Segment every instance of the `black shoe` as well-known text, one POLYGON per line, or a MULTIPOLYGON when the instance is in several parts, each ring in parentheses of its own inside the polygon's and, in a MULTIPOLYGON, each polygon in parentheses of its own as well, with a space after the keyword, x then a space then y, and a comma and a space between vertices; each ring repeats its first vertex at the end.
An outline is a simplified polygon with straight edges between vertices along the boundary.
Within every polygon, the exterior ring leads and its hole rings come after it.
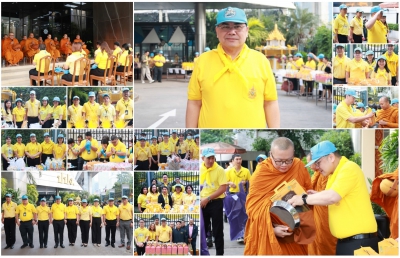
POLYGON ((62 244, 60 244, 61 249, 62 248, 64 248, 66 247, 62 244))
POLYGON ((72 243, 69 243, 69 246, 72 246, 72 243))
POLYGON ((24 244, 19 248, 24 248, 28 246, 28 244, 24 244))
POLYGON ((29 248, 34 248, 34 245, 32 244, 28 245, 31 247, 29 248))
POLYGON ((44 248, 47 248, 47 245, 45 243, 44 248))
POLYGON ((43 248, 43 244, 40 244, 40 248, 43 248))
POLYGON ((55 243, 54 248, 57 248, 58 246, 58 244, 56 244, 55 243))
POLYGON ((5 245, 7 246, 3 249, 7 249, 11 247, 9 245, 5 245))
POLYGON ((110 245, 114 248, 115 248, 115 245, 113 244, 110 245))
POLYGON ((106 242, 105 247, 107 247, 111 244, 109 243, 107 243, 106 242))
POLYGON ((14 249, 14 248, 13 244, 11 247, 10 245, 10 249, 14 249))

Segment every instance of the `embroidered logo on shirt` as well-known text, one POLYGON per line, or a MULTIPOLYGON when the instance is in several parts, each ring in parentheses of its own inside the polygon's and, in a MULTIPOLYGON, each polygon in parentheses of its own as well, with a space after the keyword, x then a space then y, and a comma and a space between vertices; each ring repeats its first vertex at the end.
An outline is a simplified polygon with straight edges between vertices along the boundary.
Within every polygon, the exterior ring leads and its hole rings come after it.
POLYGON ((234 10, 235 9, 233 9, 229 7, 226 11, 225 13, 225 17, 227 18, 234 17, 236 14, 234 10))
POLYGON ((250 90, 249 89, 248 96, 250 99, 254 99, 257 95, 256 91, 254 87, 254 84, 253 86, 250 90))

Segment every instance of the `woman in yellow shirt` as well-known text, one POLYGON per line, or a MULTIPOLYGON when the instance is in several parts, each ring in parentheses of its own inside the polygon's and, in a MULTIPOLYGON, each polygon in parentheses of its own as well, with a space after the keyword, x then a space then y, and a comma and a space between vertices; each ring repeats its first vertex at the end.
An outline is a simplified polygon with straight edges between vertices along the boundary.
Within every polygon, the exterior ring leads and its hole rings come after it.
POLYGON ((374 78, 379 80, 380 84, 375 86, 390 86, 391 84, 391 73, 387 65, 386 58, 386 57, 382 55, 378 57, 376 66, 375 67, 371 74, 371 78, 374 78))
POLYGON ((194 138, 195 136, 195 144, 192 144, 190 148, 190 158, 194 160, 199 160, 199 135, 195 135, 194 138))
POLYGON ((36 167, 36 165, 40 165, 40 156, 42 152, 42 148, 40 144, 37 142, 36 135, 33 133, 31 133, 30 136, 30 141, 25 147, 25 154, 27 158, 27 166, 30 167, 36 167))
MULTIPOLYGON (((103 43, 102 41, 100 48, 101 48, 101 52, 97 54, 96 58, 95 59, 95 64, 93 64, 91 69, 90 72, 90 77, 91 75, 103 77, 104 75, 105 70, 110 68, 110 63, 107 62, 110 55, 111 57, 112 53, 112 52, 108 45, 108 43, 104 41, 103 43)), ((91 86, 98 86, 98 80, 93 79, 93 85, 91 86)))
POLYGON ((84 199, 82 201, 82 205, 79 210, 79 224, 81 232, 81 238, 82 242, 81 246, 87 247, 89 238, 89 233, 90 227, 92 223, 92 213, 90 207, 87 206, 87 201, 88 200, 84 199))
POLYGON ((188 184, 190 185, 186 185, 186 190, 185 188, 186 194, 183 199, 183 204, 190 205, 194 205, 196 201, 196 196, 193 192, 193 188, 192 185, 188 184))
POLYGON ((179 139, 176 144, 175 150, 175 154, 177 154, 183 159, 187 159, 189 154, 189 148, 188 144, 184 141, 184 136, 186 136, 182 133, 180 134, 179 135, 179 139))
POLYGON ((148 231, 149 229, 149 234, 148 241, 155 241, 156 239, 156 228, 155 223, 151 223, 149 226, 148 231))
POLYGON ((10 159, 14 157, 13 149, 13 145, 11 143, 11 138, 10 136, 6 136, 6 144, 4 144, 1 148, 2 162, 3 166, 2 164, 3 171, 7 171, 7 167, 8 169, 10 159))
POLYGON ((108 136, 107 138, 103 138, 101 141, 101 148, 98 149, 98 158, 100 162, 109 162, 109 157, 107 157, 106 152, 107 148, 109 144, 109 141, 108 136))
POLYGON ((22 99, 18 98, 16 100, 16 107, 14 107, 13 112, 12 111, 14 124, 17 128, 22 128, 22 124, 23 124, 26 112, 25 108, 22 107, 22 99))
POLYGON ((124 72, 125 66, 125 65, 129 66, 129 61, 127 61, 129 56, 131 53, 131 52, 127 43, 124 43, 122 46, 122 54, 119 56, 118 61, 118 67, 116 69, 117 72, 124 72))
POLYGON ((376 61, 374 56, 374 52, 370 50, 366 52, 365 55, 366 56, 365 60, 369 66, 370 75, 369 73, 370 76, 371 74, 374 69, 376 65, 376 61))
POLYGON ((71 139, 68 139, 68 163, 71 163, 71 167, 73 167, 68 169, 69 170, 77 170, 78 162, 79 151, 79 147, 75 142, 73 138, 69 138, 71 139))
POLYGON ((158 152, 157 148, 158 146, 157 141, 157 137, 155 136, 154 135, 151 139, 152 142, 149 147, 150 148, 151 156, 152 156, 151 161, 152 161, 151 163, 150 170, 153 171, 157 171, 158 169, 158 152))
POLYGON ((10 100, 5 100, 4 105, 4 109, 2 109, 2 119, 10 126, 14 125, 13 124, 12 104, 10 100))
POLYGON ((42 128, 50 128, 52 127, 51 120, 53 110, 51 106, 48 103, 49 98, 45 96, 42 100, 42 104, 39 111, 39 119, 40 123, 42 126, 42 128))
POLYGON ((182 186, 180 184, 176 184, 175 187, 175 191, 172 195, 171 197, 172 199, 173 205, 181 205, 183 204, 184 194, 182 191, 182 186))
POLYGON ((60 98, 58 97, 54 97, 53 100, 53 112, 52 114, 53 118, 50 122, 52 125, 53 123, 55 127, 57 127, 61 126, 62 121, 63 117, 63 113, 64 113, 62 108, 60 104, 60 98), (56 124, 55 121, 55 120, 58 120, 56 124))
POLYGON ((158 189, 156 185, 152 185, 150 189, 150 191, 151 192, 147 193, 147 203, 158 203, 158 195, 159 197, 158 189))
POLYGON ((63 134, 59 134, 57 138, 57 143, 58 144, 54 145, 53 156, 56 158, 54 159, 59 159, 63 160, 64 166, 65 169, 65 165, 66 159, 65 159, 67 152, 66 146, 64 143, 64 136, 63 134))
POLYGON ((139 212, 142 213, 145 211, 147 202, 147 198, 148 188, 146 187, 142 187, 139 195, 137 201, 139 212))

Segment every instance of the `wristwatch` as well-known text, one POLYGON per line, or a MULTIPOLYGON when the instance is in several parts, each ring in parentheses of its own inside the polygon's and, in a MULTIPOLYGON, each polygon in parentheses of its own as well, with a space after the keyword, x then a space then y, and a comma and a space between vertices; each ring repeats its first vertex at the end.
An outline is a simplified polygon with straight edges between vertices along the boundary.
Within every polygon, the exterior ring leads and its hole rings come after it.
POLYGON ((304 204, 307 204, 306 200, 308 196, 307 194, 303 194, 302 197, 302 201, 303 199, 304 204))

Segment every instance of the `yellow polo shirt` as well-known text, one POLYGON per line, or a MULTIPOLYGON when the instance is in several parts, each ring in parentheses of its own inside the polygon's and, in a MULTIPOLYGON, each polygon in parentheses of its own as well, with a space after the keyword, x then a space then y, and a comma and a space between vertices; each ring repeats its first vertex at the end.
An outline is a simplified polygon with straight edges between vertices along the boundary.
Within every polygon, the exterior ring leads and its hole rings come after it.
POLYGON ((337 238, 346 238, 358 234, 375 233, 377 230, 377 225, 371 203, 366 183, 364 174, 360 167, 355 163, 342 156, 338 165, 333 173, 329 176, 326 187, 326 190, 333 190, 340 195, 342 199, 337 203, 328 206, 329 228, 333 236, 337 238))
POLYGON ((83 120, 82 116, 83 106, 79 105, 77 107, 73 105, 72 105, 68 107, 68 114, 70 118, 69 119, 70 122, 74 123, 75 127, 77 121, 83 120))
MULTIPOLYGON (((136 149, 138 147, 140 147, 140 141, 137 141, 135 144, 136 149)), ((149 147, 150 146, 149 142, 146 141, 145 143, 145 147, 149 147)))
POLYGON ((42 150, 42 154, 53 154, 53 150, 55 145, 53 141, 52 143, 51 139, 48 143, 44 141, 44 142, 41 143, 42 150))
POLYGON ((90 215, 92 214, 91 209, 89 206, 86 206, 85 209, 82 205, 79 209, 80 220, 86 221, 90 221, 90 215))
POLYGON ((233 167, 226 172, 226 177, 228 182, 233 182, 236 186, 236 188, 233 188, 229 187, 229 191, 235 193, 240 192, 240 185, 241 181, 249 181, 251 176, 250 173, 250 172, 247 168, 241 167, 239 172, 236 171, 235 167, 233 167))
POLYGON ((49 213, 51 213, 50 209, 46 204, 44 207, 41 205, 40 205, 36 208, 38 215, 38 220, 40 221, 44 221, 49 220, 49 213))
POLYGON ((79 211, 77 206, 73 205, 71 206, 66 206, 65 210, 66 214, 66 218, 69 219, 75 219, 77 218, 77 214, 79 214, 79 211))
POLYGON ((380 83, 379 85, 389 85, 387 86, 391 85, 391 73, 386 72, 386 70, 385 69, 381 70, 379 67, 376 74, 375 71, 372 71, 371 75, 371 79, 372 78, 378 79, 380 83), (389 80, 389 84, 388 83, 389 80))
POLYGON ((140 194, 137 199, 137 203, 140 204, 140 205, 142 209, 145 208, 146 208, 147 202, 146 203, 147 199, 147 196, 143 194, 140 194))
POLYGON ((136 238, 138 242, 145 242, 147 237, 149 236, 149 230, 147 228, 143 227, 143 229, 139 227, 140 228, 135 229, 134 233, 135 237, 136 238))
POLYGON ((191 159, 194 159, 199 160, 199 146, 197 144, 193 144, 190 148, 190 151, 192 155, 191 154, 191 159))
POLYGON ((125 66, 126 63, 128 67, 129 65, 129 61, 127 61, 129 54, 127 50, 126 50, 122 52, 118 58, 118 63, 122 64, 121 65, 121 66, 125 66))
POLYGON ((64 216, 66 209, 65 205, 63 203, 57 204, 58 203, 53 203, 51 208, 52 216, 54 220, 64 220, 65 216, 64 216))
MULTIPOLYGON (((97 158, 97 154, 96 151, 90 150, 90 155, 86 149, 81 153, 81 157, 85 160, 93 160, 97 158)), ((98 141, 92 137, 91 142, 91 146, 97 147, 98 148, 99 146, 98 141)), ((80 145, 79 147, 80 149, 84 147, 85 147, 87 140, 85 139, 86 140, 82 140, 80 145)))
POLYGON ((66 104, 65 104, 61 106, 63 111, 62 116, 63 114, 62 120, 67 120, 67 109, 66 104))
POLYGON ((164 141, 158 144, 158 152, 160 152, 160 155, 170 155, 174 152, 175 148, 175 147, 168 142, 169 143, 165 143, 164 141))
POLYGON ((338 34, 348 36, 349 34, 349 24, 347 18, 339 14, 334 21, 334 33, 336 29, 337 31, 338 29, 338 34))
POLYGON ((177 137, 174 139, 173 137, 169 137, 169 141, 168 139, 169 143, 170 143, 174 145, 174 147, 179 140, 179 137, 177 137))
POLYGON ((316 68, 316 64, 314 60, 309 60, 311 61, 307 61, 305 65, 313 70, 317 69, 316 68))
MULTIPOLYGON (((155 193, 155 194, 149 192, 147 195, 147 200, 151 203, 158 203, 158 199, 159 193, 155 193)), ((149 191, 151 188, 152 187, 149 187, 149 191)))
MULTIPOLYGON (((69 148, 68 150, 68 155, 67 153, 68 159, 69 160, 74 160, 78 158, 78 156, 73 153, 69 148)), ((79 146, 75 143, 73 147, 72 146, 72 150, 77 151, 79 151, 79 146)))
POLYGON ((303 67, 301 66, 304 65, 304 62, 302 58, 300 58, 295 61, 296 66, 297 66, 299 67, 294 70, 299 70, 303 67))
POLYGON ((145 161, 149 159, 147 158, 151 158, 151 155, 150 148, 144 147, 145 148, 139 147, 135 149, 135 158, 140 161, 145 161))
POLYGON ((226 54, 219 44, 217 49, 203 53, 197 62, 188 86, 188 100, 200 100, 202 104, 200 111, 198 123, 198 128, 266 128, 266 122, 264 108, 264 101, 273 101, 277 100, 277 94, 275 80, 269 61, 260 52, 250 49, 245 44, 236 59, 232 61, 230 55, 226 54))
MULTIPOLYGON (((85 57, 79 52, 73 52, 72 54, 67 57, 65 65, 67 65, 69 68, 69 72, 72 76, 73 75, 75 67, 75 61, 81 58, 81 57, 85 57)), ((80 67, 80 62, 78 62, 77 65, 74 76, 78 76, 79 75, 80 67)))
POLYGON ((16 213, 17 205, 17 204, 11 201, 10 200, 10 204, 7 204, 7 202, 3 203, 2 206, 2 211, 4 215, 4 218, 14 218, 16 213))
POLYGON ((94 55, 96 57, 98 53, 102 52, 101 51, 101 47, 100 47, 96 49, 94 55))
POLYGON ((368 37, 367 39, 368 43, 387 43, 386 34, 387 36, 387 29, 385 25, 379 20, 376 20, 376 21, 373 26, 369 29, 368 30, 368 37))
MULTIPOLYGON (((51 106, 49 105, 45 106, 47 107, 42 106, 40 107, 39 114, 40 120, 45 120, 48 115, 48 114, 52 114, 53 112, 53 110, 51 106)), ((51 115, 50 118, 51 120, 51 115)))
POLYGON ((345 79, 346 75, 346 68, 349 61, 350 63, 350 59, 344 55, 343 56, 342 58, 336 55, 333 60, 333 77, 337 79, 345 79))
POLYGON ((102 104, 101 106, 100 104, 98 111, 97 110, 97 114, 100 118, 101 119, 99 120, 103 122, 102 126, 107 128, 111 128, 111 121, 113 121, 116 114, 114 106, 110 104, 108 105, 106 105, 102 104), (105 121, 109 122, 109 125, 106 125, 105 121))
POLYGON ((97 127, 98 115, 98 110, 100 106, 99 104, 95 102, 92 104, 89 102, 85 102, 83 106, 82 111, 86 116, 86 120, 94 122, 96 125, 97 127))
POLYGON ((1 149, 1 153, 5 155, 8 158, 12 158, 14 156, 13 151, 13 146, 10 142, 10 145, 5 144, 3 145, 2 145, 1 149))
POLYGON ((118 45, 113 51, 113 54, 116 58, 119 54, 120 56, 120 54, 122 50, 118 45))
POLYGON ((158 145, 157 144, 155 145, 152 144, 150 145, 151 155, 154 156, 158 154, 158 150, 156 149, 158 149, 158 145))
POLYGON ((118 207, 119 210, 120 220, 132 220, 133 218, 133 206, 128 202, 125 206, 123 203, 118 207))
POLYGON ((148 240, 151 241, 155 241, 156 239, 156 231, 150 231, 149 229, 148 234, 149 232, 149 236, 148 240))
POLYGON ((172 230, 170 226, 166 225, 165 227, 161 226, 156 229, 156 233, 159 238, 158 239, 159 241, 164 242, 168 242, 172 239, 170 239, 170 234, 172 234, 172 230))
POLYGON ((22 122, 24 119, 24 117, 26 113, 25 107, 24 109, 21 105, 21 108, 15 107, 13 109, 12 114, 15 115, 16 121, 17 122, 22 122))
POLYGON ((13 110, 11 109, 8 115, 4 109, 1 109, 2 116, 5 121, 8 122, 12 122, 13 120, 13 110))
MULTIPOLYGON (((383 55, 386 57, 386 61, 392 77, 395 76, 397 76, 398 68, 398 55, 393 52, 391 56, 388 55, 388 52, 387 52, 383 55)), ((397 80, 399 79, 398 77, 397 80)))
MULTIPOLYGON (((106 152, 111 152, 111 148, 113 148, 117 151, 115 152, 122 152, 126 153, 126 148, 125 144, 118 140, 118 142, 116 146, 114 146, 111 142, 108 146, 106 150, 106 152)), ((120 156, 116 154, 114 156, 113 154, 108 158, 110 158, 110 162, 124 162, 126 156, 120 156)))
POLYGON ((41 104, 39 100, 36 99, 32 102, 29 98, 29 100, 25 102, 25 108, 27 111, 27 116, 30 117, 38 117, 40 106, 41 108, 41 104))
POLYGON ((111 208, 109 205, 107 205, 103 207, 103 211, 105 215, 105 218, 108 220, 115 220, 119 214, 119 210, 114 204, 111 208))
POLYGON ((189 145, 185 142, 183 140, 183 142, 179 144, 179 145, 175 147, 175 152, 178 154, 187 154, 185 153, 189 152, 189 145))
POLYGON ((92 216, 94 218, 99 218, 104 214, 103 209, 99 206, 95 207, 94 204, 91 208, 92 216))
POLYGON ((153 59, 154 63, 155 61, 155 66, 158 67, 163 67, 164 63, 160 62, 162 61, 166 61, 165 57, 164 56, 156 55, 153 59))
POLYGON ((197 199, 196 195, 192 192, 189 196, 189 194, 185 194, 183 198, 183 204, 187 204, 188 205, 193 204, 193 202, 197 199))
POLYGON ((348 63, 346 68, 346 72, 350 72, 350 74, 349 78, 353 78, 366 79, 366 73, 370 72, 369 71, 369 67, 368 63, 361 59, 359 60, 361 61, 355 61, 357 60, 353 59, 349 62, 348 63))
POLYGON ((21 144, 17 142, 17 143, 14 144, 13 149, 14 152, 17 152, 17 154, 20 158, 21 157, 25 156, 25 146, 26 148, 25 144, 21 143, 21 144))
POLYGON ((98 68, 104 70, 106 69, 106 65, 108 70, 109 67, 110 69, 110 63, 109 63, 107 67, 107 64, 108 56, 107 52, 105 51, 98 53, 95 59, 95 63, 98 64, 98 68))
MULTIPOLYGON (((211 168, 207 169, 204 164, 204 162, 203 162, 200 167, 200 184, 204 186, 200 193, 200 197, 202 198, 206 198, 208 197, 216 191, 218 190, 221 185, 226 185, 228 181, 225 172, 223 168, 219 166, 215 161, 214 165, 211 168), (209 182, 210 184, 207 183, 207 176, 203 176, 206 178, 202 181, 201 181, 203 177, 202 174, 206 174, 209 173, 209 182)), ((216 198, 224 198, 226 193, 222 193, 221 195, 216 198)))
MULTIPOLYGON (((36 64, 36 70, 39 71, 39 69, 40 59, 46 56, 52 56, 45 50, 41 50, 39 53, 35 54, 33 62, 37 63, 36 64)), ((45 62, 43 59, 41 62, 40 72, 43 73, 44 73, 45 69, 45 62)), ((50 67, 51 69, 51 65, 50 63, 50 67)))
POLYGON ((196 144, 194 139, 190 139, 189 141, 189 139, 185 139, 185 141, 188 145, 190 147, 195 144, 196 144))
POLYGON ((348 121, 347 120, 348 118, 353 117, 355 116, 352 107, 348 105, 343 101, 337 106, 336 113, 336 128, 354 128, 355 126, 355 124, 348 121))
POLYGON ((321 61, 322 62, 318 62, 317 69, 317 70, 322 71, 324 71, 326 67, 325 63, 321 61))
POLYGON ((62 143, 61 145, 58 144, 54 144, 55 158, 57 159, 61 159, 65 160, 65 156, 63 157, 64 153, 65 155, 66 149, 66 144, 62 143))
POLYGON ((119 113, 120 118, 123 114, 124 115, 124 119, 127 120, 133 119, 133 100, 129 98, 128 99, 126 102, 122 97, 117 103, 115 108, 119 113))
MULTIPOLYGON (((25 151, 29 153, 31 155, 37 154, 37 153, 42 151, 42 148, 40 144, 36 142, 34 143, 30 142, 26 145, 25 150, 25 151)), ((39 158, 38 156, 37 158, 39 158)))
POLYGON ((27 205, 23 205, 22 203, 16 207, 16 214, 18 214, 20 220, 24 222, 27 221, 29 221, 33 219, 33 214, 38 212, 37 211, 33 204, 28 203, 27 205))
POLYGON ((179 194, 178 195, 175 191, 171 196, 173 203, 174 205, 178 204, 176 205, 182 205, 183 203, 184 195, 186 195, 182 192, 179 194))
POLYGON ((57 107, 53 107, 53 115, 52 113, 53 119, 60 119, 60 115, 61 116, 63 115, 63 111, 62 106, 58 105, 57 107))
POLYGON ((361 18, 357 18, 357 16, 356 16, 351 20, 350 24, 350 28, 351 26, 353 29, 353 34, 358 35, 363 35, 363 22, 361 18))

